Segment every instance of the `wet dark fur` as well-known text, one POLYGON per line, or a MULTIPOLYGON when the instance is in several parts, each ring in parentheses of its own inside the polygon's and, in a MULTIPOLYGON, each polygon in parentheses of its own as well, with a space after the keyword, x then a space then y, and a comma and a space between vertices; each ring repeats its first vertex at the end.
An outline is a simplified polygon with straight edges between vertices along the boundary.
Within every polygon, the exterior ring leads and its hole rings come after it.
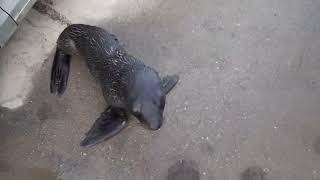
MULTIPOLYGON (((156 71, 150 67, 146 66, 143 62, 127 53, 125 49, 120 44, 117 38, 103 29, 98 27, 80 24, 74 24, 66 28, 60 35, 57 42, 57 47, 52 69, 51 78, 51 92, 59 95, 63 94, 67 86, 71 56, 77 52, 86 59, 88 67, 91 73, 101 84, 104 97, 111 109, 111 112, 106 111, 103 113, 109 113, 114 112, 112 108, 117 108, 116 112, 123 111, 123 113, 135 115, 140 121, 145 123, 153 130, 159 129, 162 125, 166 94, 175 86, 178 81, 178 76, 168 76, 162 79, 156 71)), ((122 121, 112 116, 104 115, 104 121, 114 121, 114 123, 99 123, 103 126, 108 126, 112 124, 113 128, 101 128, 110 133, 115 133, 111 131, 120 131, 123 127, 123 121, 128 120, 122 116, 122 121)))

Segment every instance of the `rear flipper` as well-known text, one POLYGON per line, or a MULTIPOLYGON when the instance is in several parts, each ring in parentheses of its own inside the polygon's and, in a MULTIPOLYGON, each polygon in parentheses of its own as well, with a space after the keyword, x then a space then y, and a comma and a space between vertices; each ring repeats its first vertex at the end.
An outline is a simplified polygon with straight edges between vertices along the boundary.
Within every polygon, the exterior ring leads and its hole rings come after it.
POLYGON ((126 126, 128 117, 127 118, 126 112, 124 109, 112 107, 108 107, 95 122, 91 128, 86 134, 86 135, 85 139, 81 142, 80 146, 90 146, 98 144, 104 141, 109 139, 121 131, 126 126))
POLYGON ((65 54, 61 49, 57 48, 56 51, 54 59, 52 68, 51 75, 50 91, 55 94, 62 95, 64 92, 67 86, 68 78, 69 74, 70 64, 71 55, 65 54))
POLYGON ((170 75, 169 77, 169 75, 165 77, 162 80, 162 84, 163 92, 166 94, 168 94, 175 86, 178 82, 179 80, 179 76, 177 75, 170 75))

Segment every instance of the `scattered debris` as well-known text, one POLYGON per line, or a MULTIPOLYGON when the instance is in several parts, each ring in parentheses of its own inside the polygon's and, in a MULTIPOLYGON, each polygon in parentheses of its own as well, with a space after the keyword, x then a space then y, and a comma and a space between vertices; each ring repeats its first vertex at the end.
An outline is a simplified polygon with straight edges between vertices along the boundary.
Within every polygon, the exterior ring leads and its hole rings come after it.
POLYGON ((71 25, 70 19, 69 21, 65 16, 62 15, 50 6, 53 5, 53 2, 50 0, 39 0, 34 4, 33 8, 37 11, 42 14, 48 15, 52 20, 60 22, 63 25, 71 25))

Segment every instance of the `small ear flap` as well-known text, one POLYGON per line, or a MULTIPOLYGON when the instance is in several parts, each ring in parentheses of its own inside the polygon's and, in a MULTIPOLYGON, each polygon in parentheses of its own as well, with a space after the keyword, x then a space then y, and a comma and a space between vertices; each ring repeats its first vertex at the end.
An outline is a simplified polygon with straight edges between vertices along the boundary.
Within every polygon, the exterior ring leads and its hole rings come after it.
POLYGON ((164 94, 167 94, 175 87, 179 80, 179 76, 177 75, 169 75, 167 76, 162 79, 162 89, 164 94))

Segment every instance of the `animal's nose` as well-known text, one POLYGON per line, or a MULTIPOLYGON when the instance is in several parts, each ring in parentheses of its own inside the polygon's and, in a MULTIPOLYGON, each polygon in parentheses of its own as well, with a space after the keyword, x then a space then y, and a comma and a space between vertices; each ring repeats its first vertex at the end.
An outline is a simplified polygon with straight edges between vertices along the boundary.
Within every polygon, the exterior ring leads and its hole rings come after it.
POLYGON ((151 131, 152 130, 156 130, 160 129, 161 125, 157 125, 159 126, 150 126, 151 131))
POLYGON ((150 129, 153 130, 157 130, 161 128, 162 124, 161 122, 157 122, 159 123, 154 123, 150 124, 150 129))

